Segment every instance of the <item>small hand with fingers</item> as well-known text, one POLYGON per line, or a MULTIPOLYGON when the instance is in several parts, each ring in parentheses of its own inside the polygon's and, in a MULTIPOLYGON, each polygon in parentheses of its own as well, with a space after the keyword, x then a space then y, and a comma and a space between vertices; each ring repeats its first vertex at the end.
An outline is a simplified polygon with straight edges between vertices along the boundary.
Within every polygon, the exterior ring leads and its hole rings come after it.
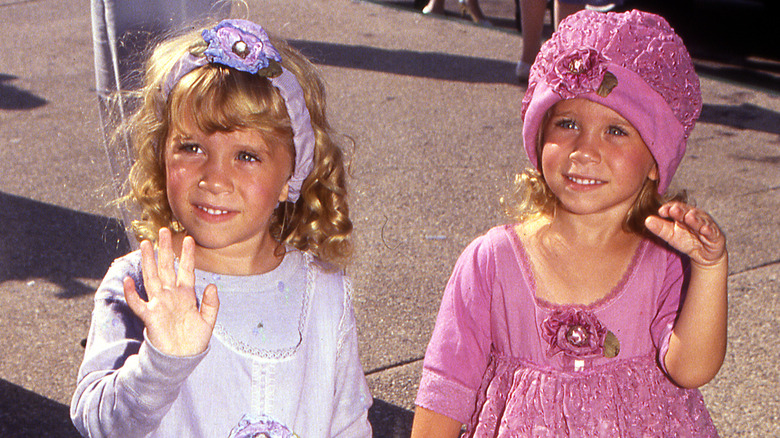
POLYGON ((216 321, 219 305, 216 285, 211 284, 206 287, 199 309, 195 290, 194 261, 195 243, 192 237, 188 236, 183 239, 179 268, 177 273, 174 267, 175 257, 170 229, 162 228, 159 233, 158 259, 155 260, 153 245, 148 240, 141 243, 143 282, 149 300, 143 301, 137 292, 134 281, 129 277, 124 278, 124 294, 129 307, 143 322, 146 328, 148 339, 154 347, 166 354, 174 356, 192 356, 202 353, 208 346, 216 321))
POLYGON ((658 216, 649 216, 645 221, 646 228, 668 243, 677 250, 689 256, 692 261, 702 267, 714 266, 725 261, 727 256, 726 249, 726 238, 711 216, 702 210, 674 200, 659 207, 658 216))

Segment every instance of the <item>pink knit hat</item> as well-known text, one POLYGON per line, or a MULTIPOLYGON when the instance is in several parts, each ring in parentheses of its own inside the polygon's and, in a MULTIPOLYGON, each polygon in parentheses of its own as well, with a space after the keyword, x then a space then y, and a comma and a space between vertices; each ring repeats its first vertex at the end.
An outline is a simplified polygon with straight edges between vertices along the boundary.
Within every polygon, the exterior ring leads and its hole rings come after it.
POLYGON ((657 163, 660 176, 658 192, 663 193, 668 187, 671 179, 684 154, 688 137, 701 111, 702 103, 699 81, 689 54, 680 38, 663 18, 657 15, 634 10, 624 13, 602 13, 584 10, 566 18, 548 41, 544 43, 530 71, 529 85, 522 102, 523 140, 527 154, 534 166, 538 166, 537 148, 538 132, 545 113, 556 103, 564 99, 584 98, 611 108, 623 116, 637 129, 657 163))

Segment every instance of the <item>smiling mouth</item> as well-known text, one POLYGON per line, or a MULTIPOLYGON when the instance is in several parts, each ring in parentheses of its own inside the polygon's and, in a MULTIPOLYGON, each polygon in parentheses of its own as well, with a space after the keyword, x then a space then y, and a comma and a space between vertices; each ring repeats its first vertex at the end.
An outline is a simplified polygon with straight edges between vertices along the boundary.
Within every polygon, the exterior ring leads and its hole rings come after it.
POLYGON ((568 180, 580 185, 591 185, 602 184, 605 182, 600 180, 595 179, 583 178, 571 176, 565 176, 568 180))
POLYGON ((220 215, 224 215, 229 213, 229 211, 212 208, 200 206, 196 206, 199 210, 203 211, 211 215, 215 215, 219 216, 220 215))

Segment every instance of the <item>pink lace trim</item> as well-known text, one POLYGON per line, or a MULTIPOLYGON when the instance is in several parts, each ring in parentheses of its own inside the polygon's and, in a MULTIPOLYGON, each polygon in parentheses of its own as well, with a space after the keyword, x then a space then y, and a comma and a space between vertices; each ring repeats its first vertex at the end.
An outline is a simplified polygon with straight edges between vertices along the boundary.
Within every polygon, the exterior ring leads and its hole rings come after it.
POLYGON ((589 304, 559 304, 551 302, 537 296, 537 286, 535 278, 528 254, 522 241, 515 231, 509 225, 505 230, 509 235, 516 249, 520 264, 528 279, 529 289, 532 292, 534 299, 539 306, 548 309, 555 310, 566 309, 575 307, 581 309, 592 311, 608 304, 616 299, 624 293, 626 286, 635 275, 636 267, 646 252, 649 245, 649 241, 645 239, 641 241, 634 254, 631 261, 621 277, 621 279, 610 292, 604 297, 589 304))

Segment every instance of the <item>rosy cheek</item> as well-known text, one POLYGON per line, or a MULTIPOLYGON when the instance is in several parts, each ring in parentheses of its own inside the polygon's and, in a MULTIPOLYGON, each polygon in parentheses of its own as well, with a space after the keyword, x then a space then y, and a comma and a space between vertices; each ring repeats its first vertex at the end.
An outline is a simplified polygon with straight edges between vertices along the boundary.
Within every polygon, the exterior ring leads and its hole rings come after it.
POLYGON ((276 188, 273 183, 266 181, 264 182, 254 182, 251 184, 245 186, 253 199, 265 199, 271 197, 276 188))
POLYGON ((188 162, 179 156, 174 154, 174 155, 166 157, 165 167, 166 181, 169 183, 183 181, 188 171, 188 162))
POLYGON ((169 203, 174 210, 176 208, 180 197, 184 195, 186 184, 186 171, 180 167, 166 166, 166 187, 165 187, 169 203))
POLYGON ((169 185, 172 184, 178 184, 184 180, 185 174, 185 170, 179 167, 166 167, 166 181, 169 185))
POLYGON ((541 153, 541 157, 540 161, 543 173, 545 169, 550 169, 559 160, 559 156, 561 152, 556 144, 548 143, 543 146, 541 153))

